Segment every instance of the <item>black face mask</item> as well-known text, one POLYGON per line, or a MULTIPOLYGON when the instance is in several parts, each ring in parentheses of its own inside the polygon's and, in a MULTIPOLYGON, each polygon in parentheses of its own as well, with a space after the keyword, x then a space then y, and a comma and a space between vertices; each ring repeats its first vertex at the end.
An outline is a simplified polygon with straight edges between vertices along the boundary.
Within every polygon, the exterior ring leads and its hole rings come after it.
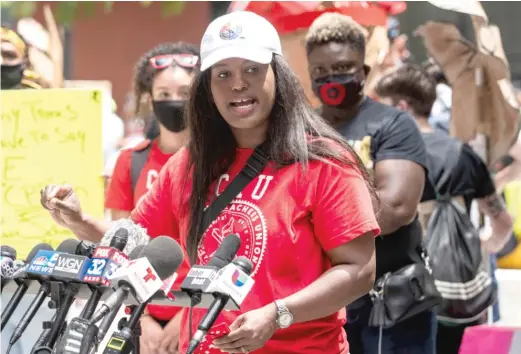
POLYGON ((319 79, 312 81, 312 89, 316 96, 326 105, 338 108, 351 108, 362 98, 365 81, 361 81, 358 77, 356 73, 352 74, 338 74, 332 75, 326 78, 319 79))
POLYGON ((1 90, 11 89, 15 88, 19 84, 21 83, 23 76, 24 66, 22 63, 17 65, 1 65, 1 90))
POLYGON ((172 132, 180 132, 186 128, 183 116, 183 112, 186 101, 174 100, 169 100, 165 101, 152 101, 153 109, 154 113, 160 123, 167 129, 172 132))

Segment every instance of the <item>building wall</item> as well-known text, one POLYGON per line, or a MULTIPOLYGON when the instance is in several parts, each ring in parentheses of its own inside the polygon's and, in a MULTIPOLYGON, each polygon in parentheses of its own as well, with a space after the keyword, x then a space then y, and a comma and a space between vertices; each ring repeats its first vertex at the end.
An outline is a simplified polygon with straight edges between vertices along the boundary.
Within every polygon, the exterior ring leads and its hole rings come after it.
MULTIPOLYGON (((154 2, 148 7, 144 7, 138 2, 114 2, 112 12, 105 14, 103 10, 103 3, 97 3, 96 14, 90 18, 80 14, 72 24, 69 31, 66 52, 68 56, 69 65, 66 79, 73 80, 109 80, 112 84, 112 94, 118 105, 118 113, 122 115, 122 107, 125 100, 125 95, 132 90, 133 69, 136 62, 143 53, 159 43, 171 41, 183 41, 199 44, 205 29, 211 19, 212 14, 211 3, 207 2, 186 2, 182 14, 177 16, 165 16, 161 14, 161 4, 154 2)), ((42 23, 44 23, 40 5, 35 18, 42 23)))

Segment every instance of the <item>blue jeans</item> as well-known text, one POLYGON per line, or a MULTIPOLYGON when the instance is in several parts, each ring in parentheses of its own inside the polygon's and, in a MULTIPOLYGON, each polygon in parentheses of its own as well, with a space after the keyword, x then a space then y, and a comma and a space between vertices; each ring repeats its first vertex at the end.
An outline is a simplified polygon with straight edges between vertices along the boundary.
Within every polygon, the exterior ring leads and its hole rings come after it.
MULTIPOLYGON (((498 284, 497 279, 495 275, 495 272, 497 268, 497 259, 496 255, 491 255, 490 257, 491 269, 491 275, 493 287, 498 291, 498 284)), ((501 317, 500 315, 499 300, 499 295, 498 295, 496 300, 492 306, 492 317, 493 315, 492 322, 495 322, 494 323, 499 321, 501 317)))
MULTIPOLYGON (((436 354, 436 340, 437 322, 434 310, 429 310, 401 322, 390 328, 382 330, 381 354, 436 354)), ((372 306, 372 302, 368 296, 364 296, 351 305, 347 309, 347 322, 344 327, 346 331, 350 349, 350 354, 378 354, 379 334, 379 328, 368 326, 368 321, 372 306)))

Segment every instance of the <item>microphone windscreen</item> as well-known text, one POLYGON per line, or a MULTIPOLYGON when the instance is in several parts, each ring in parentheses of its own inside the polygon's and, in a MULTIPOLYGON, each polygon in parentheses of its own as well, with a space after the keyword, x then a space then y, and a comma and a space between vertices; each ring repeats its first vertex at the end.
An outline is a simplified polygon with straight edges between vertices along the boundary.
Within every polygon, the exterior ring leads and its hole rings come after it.
POLYGON ((36 255, 40 250, 53 251, 54 251, 53 247, 46 243, 40 243, 33 247, 33 248, 29 254, 26 259, 26 263, 30 263, 36 255))
POLYGON ((173 239, 167 236, 160 236, 151 240, 149 244, 145 246, 141 254, 141 257, 146 257, 162 281, 164 280, 176 272, 182 262, 184 257, 183 252, 179 244, 173 239))
POLYGON ((17 254, 16 250, 12 247, 7 245, 2 245, 0 248, 0 255, 4 257, 8 257, 15 261, 17 254))
POLYGON ((241 241, 238 235, 234 234, 230 234, 226 236, 206 266, 213 266, 218 268, 222 268, 231 262, 235 256, 241 245, 241 241))
POLYGON ((136 246, 141 245, 145 245, 149 242, 150 238, 147 233, 145 229, 135 223, 129 218, 122 218, 124 219, 119 219, 111 223, 109 230, 105 233, 100 243, 100 246, 110 246, 112 240, 119 229, 123 228, 128 231, 128 238, 125 247, 122 251, 126 254, 129 255, 136 246))
POLYGON ((144 245, 138 245, 130 252, 129 257, 132 261, 133 260, 140 258, 140 256, 142 252, 145 247, 144 245))
POLYGON ((75 254, 77 248, 80 243, 80 241, 76 239, 68 239, 64 241, 57 247, 56 251, 71 254, 75 254))

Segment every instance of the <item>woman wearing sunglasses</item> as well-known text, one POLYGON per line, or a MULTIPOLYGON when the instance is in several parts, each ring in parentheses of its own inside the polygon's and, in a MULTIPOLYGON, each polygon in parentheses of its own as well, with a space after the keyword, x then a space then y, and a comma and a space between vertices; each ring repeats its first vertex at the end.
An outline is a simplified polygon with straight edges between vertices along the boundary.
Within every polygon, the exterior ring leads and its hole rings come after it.
MULTIPOLYGON (((190 143, 166 163, 154 185, 132 212, 131 218, 154 235, 172 235, 185 249, 192 264, 206 264, 229 233, 238 234, 242 243, 236 255, 247 257, 252 263, 251 275, 255 282, 238 311, 222 311, 212 327, 220 332, 210 333, 197 349, 196 354, 234 353, 281 354, 347 354, 349 350, 345 332, 342 327, 345 322, 345 306, 372 289, 375 270, 374 238, 379 232, 371 197, 371 182, 360 160, 342 137, 315 113, 307 101, 299 81, 282 56, 280 39, 275 29, 267 20, 253 13, 239 11, 219 17, 208 26, 201 44, 201 73, 197 75, 191 88, 186 115, 190 133, 190 143), (203 210, 228 187, 243 168, 257 147, 269 157, 267 163, 240 193, 213 221, 207 229, 203 229, 203 210)), ((48 186, 42 192, 42 203, 49 208, 54 217, 66 218, 65 224, 80 238, 100 237, 109 226, 82 213, 76 195, 67 186, 48 186)), ((180 352, 185 353, 189 344, 188 311, 183 310, 180 352)), ((195 308, 193 312, 193 334, 207 310, 195 308)), ((239 287, 245 279, 231 278, 239 287)))
MULTIPOLYGON (((134 148, 122 151, 116 163, 109 186, 105 206, 110 209, 113 220, 128 217, 140 198, 151 188, 163 166, 174 153, 187 143, 189 134, 183 119, 183 111, 193 77, 199 70, 199 53, 196 46, 182 42, 161 44, 144 54, 136 64, 134 84, 136 101, 136 115, 147 110, 139 106, 146 101, 159 124, 159 136, 153 140, 146 140, 134 148)), ((175 307, 151 306, 143 318, 141 344, 143 354, 166 354, 177 353, 180 316, 176 316, 180 309, 175 307)), ((183 269, 179 269, 177 274, 183 274, 183 269)))

